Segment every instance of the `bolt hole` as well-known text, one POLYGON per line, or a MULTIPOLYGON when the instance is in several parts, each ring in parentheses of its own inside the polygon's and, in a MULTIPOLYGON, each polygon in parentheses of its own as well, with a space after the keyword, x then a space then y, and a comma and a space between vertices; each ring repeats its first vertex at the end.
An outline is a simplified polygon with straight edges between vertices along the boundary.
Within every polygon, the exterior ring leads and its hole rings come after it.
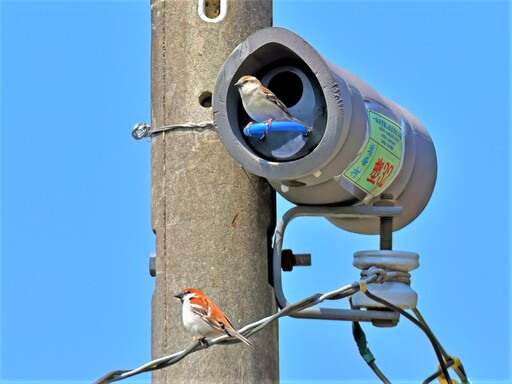
POLYGON ((201 93, 199 97, 199 102, 202 107, 206 108, 210 108, 212 105, 212 93, 208 91, 204 91, 206 92, 201 93))

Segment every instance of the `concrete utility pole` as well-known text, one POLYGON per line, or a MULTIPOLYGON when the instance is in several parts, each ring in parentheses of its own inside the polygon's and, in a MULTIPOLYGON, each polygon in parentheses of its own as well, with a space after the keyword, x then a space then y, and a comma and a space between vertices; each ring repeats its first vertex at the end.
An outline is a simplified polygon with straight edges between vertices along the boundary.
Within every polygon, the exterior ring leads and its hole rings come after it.
MULTIPOLYGON (((151 140, 152 194, 152 224, 156 237, 156 285, 152 306, 152 353, 154 359, 183 349, 193 343, 193 338, 182 326, 180 302, 172 296, 182 288, 190 286, 204 290, 226 313, 237 328, 276 312, 275 300, 268 279, 267 248, 274 222, 274 193, 265 180, 248 174, 226 152, 212 123, 208 128, 180 128, 156 134, 151 140)), ((198 0, 151 0, 152 22, 152 127, 212 121, 211 94, 219 69, 233 49, 251 33, 272 24, 272 0, 228 0, 225 19, 217 23, 207 22, 198 16, 198 0)), ((244 344, 216 346, 190 355, 176 365, 153 373, 153 383, 261 383, 278 381, 277 324, 251 337, 252 349, 244 344)), ((212 19, 216 17, 220 0, 208 0, 204 13, 212 19)))

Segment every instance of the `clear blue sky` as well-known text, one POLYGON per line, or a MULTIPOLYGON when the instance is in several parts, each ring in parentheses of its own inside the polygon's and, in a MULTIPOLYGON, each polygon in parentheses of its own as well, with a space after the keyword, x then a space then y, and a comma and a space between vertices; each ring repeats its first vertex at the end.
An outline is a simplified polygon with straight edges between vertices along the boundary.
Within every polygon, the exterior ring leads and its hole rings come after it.
MULTIPOLYGON (((150 224, 150 142, 137 142, 129 135, 134 122, 150 121, 150 1, 4 1, 0 2, 1 50, 1 328, 0 383, 52 383, 89 382, 112 370, 134 368, 150 359, 151 299, 154 283, 148 272, 148 256, 155 246, 150 224)), ((298 33, 330 61, 360 76, 382 94, 411 110, 426 126, 437 149, 439 172, 433 198, 418 219, 395 235, 394 248, 420 253, 420 268, 412 273, 412 284, 419 296, 418 306, 447 351, 461 358, 473 383, 512 383, 510 225, 511 210, 510 131, 510 1, 326 1, 274 1, 274 24, 298 33)), ((351 336, 350 323, 287 319, 280 321, 280 365, 282 383, 368 383, 377 381, 358 354, 351 336)), ((314 253, 314 267, 296 270, 284 277, 287 296, 292 302, 313 293, 334 289, 359 278, 351 263, 354 251, 378 248, 377 237, 346 233, 322 220, 300 219, 291 224, 285 246, 314 253), (302 237, 306 227, 312 238, 302 237)), ((404 318, 393 330, 363 325, 378 364, 393 382, 420 382, 437 368, 437 360, 425 336, 404 318)), ((149 382, 148 374, 129 382, 149 382)), ((279 212, 290 206, 280 199, 279 212)))

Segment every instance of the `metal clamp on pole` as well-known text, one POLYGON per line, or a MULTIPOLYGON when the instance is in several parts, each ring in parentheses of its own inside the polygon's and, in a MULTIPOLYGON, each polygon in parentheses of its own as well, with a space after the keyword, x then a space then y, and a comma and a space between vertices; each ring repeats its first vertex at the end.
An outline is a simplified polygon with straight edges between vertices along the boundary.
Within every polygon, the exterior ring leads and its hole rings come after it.
MULTIPOLYGON (((297 217, 304 216, 320 216, 329 219, 352 219, 356 220, 371 217, 393 217, 402 214, 402 207, 398 206, 367 206, 363 205, 346 207, 318 206, 303 206, 294 207, 287 211, 280 220, 275 231, 273 251, 273 278, 275 295, 279 306, 283 308, 289 304, 284 294, 282 284, 281 272, 283 252, 283 243, 285 230, 289 222, 297 217)), ((289 314, 291 317, 300 318, 334 320, 363 321, 372 321, 373 325, 386 326, 393 326, 398 322, 399 313, 372 309, 365 310, 353 309, 323 308, 316 307, 303 309, 289 314)))

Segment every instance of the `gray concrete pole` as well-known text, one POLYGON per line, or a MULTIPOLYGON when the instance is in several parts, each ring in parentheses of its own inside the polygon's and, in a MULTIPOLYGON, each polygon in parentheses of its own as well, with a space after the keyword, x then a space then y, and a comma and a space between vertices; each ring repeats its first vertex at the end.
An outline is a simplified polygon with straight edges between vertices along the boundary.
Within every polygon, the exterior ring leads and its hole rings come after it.
MULTIPOLYGON (((194 339, 182 326, 180 302, 172 296, 184 287, 191 286, 205 291, 225 312, 237 328, 276 312, 276 306, 271 287, 268 282, 268 246, 275 220, 274 193, 265 180, 248 174, 236 164, 224 148, 213 125, 205 129, 183 128, 156 134, 151 140, 152 227, 156 235, 156 282, 152 306, 152 353, 154 359, 186 348, 194 339)), ((152 78, 151 83, 152 127, 208 121, 213 121, 209 95, 212 91, 219 69, 233 49, 251 33, 272 24, 272 0, 229 0, 226 18, 218 23, 205 22, 198 16, 198 0, 152 0, 152 78)), ((243 344, 216 346, 191 354, 177 364, 153 373, 153 383, 255 383, 278 382, 278 357, 277 328, 277 324, 251 337, 252 348, 243 344)), ((209 0, 210 7, 219 4, 219 0, 209 0)))

